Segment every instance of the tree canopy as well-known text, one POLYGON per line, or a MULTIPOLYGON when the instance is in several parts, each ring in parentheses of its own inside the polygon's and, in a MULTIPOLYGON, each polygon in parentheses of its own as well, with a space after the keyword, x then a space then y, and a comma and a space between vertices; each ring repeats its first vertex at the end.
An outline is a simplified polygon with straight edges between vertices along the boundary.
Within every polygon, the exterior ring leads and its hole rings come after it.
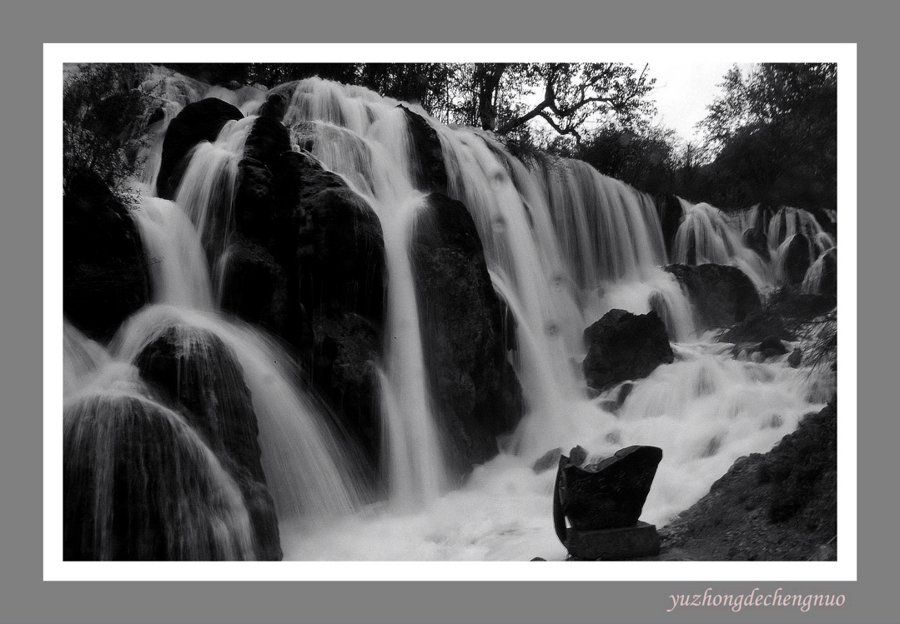
POLYGON ((836 204, 837 148, 837 73, 835 64, 780 63, 760 65, 746 75, 736 65, 727 73, 721 86, 724 92, 708 108, 708 116, 698 124, 706 136, 706 148, 713 159, 710 168, 731 181, 731 199, 745 203, 765 202, 805 207, 834 209, 836 204))

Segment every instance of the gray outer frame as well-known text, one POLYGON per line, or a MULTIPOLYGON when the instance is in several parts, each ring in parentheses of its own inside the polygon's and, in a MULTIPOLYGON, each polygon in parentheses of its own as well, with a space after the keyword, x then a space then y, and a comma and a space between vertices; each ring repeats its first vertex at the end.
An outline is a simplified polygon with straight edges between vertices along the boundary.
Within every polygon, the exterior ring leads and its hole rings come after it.
POLYGON ((147 2, 125 8, 121 2, 34 2, 4 5, 0 41, 5 89, 3 124, 2 282, 6 293, 3 309, 2 417, 0 421, 0 490, 4 500, 0 538, 0 622, 468 622, 752 622, 896 622, 897 540, 886 533, 894 515, 894 440, 898 439, 898 416, 889 406, 887 392, 896 386, 895 354, 883 311, 893 310, 891 276, 896 270, 894 235, 899 212, 888 186, 896 177, 897 122, 888 115, 897 99, 895 31, 900 11, 890 3, 778 2, 630 2, 626 7, 595 3, 447 2, 425 8, 420 2, 335 2, 306 6, 296 3, 147 2), (859 375, 859 581, 855 583, 719 583, 715 582, 591 583, 42 583, 42 418, 42 283, 41 138, 42 42, 196 42, 207 41, 261 42, 396 41, 419 42, 855 42, 859 44, 859 219, 861 246, 858 284, 867 293, 859 308, 859 349, 865 375, 859 375), (844 608, 803 613, 793 609, 746 609, 737 615, 723 609, 666 611, 669 593, 701 593, 709 586, 724 593, 747 593, 753 589, 799 593, 843 593, 848 597, 844 608))

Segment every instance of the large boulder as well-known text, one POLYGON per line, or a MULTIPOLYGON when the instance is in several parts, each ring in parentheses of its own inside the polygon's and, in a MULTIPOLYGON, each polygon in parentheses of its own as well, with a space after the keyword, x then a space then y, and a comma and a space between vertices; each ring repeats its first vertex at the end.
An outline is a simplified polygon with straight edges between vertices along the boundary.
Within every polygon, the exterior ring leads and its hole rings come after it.
POLYGON ((270 93, 258 111, 260 118, 271 118, 280 121, 283 119, 287 109, 287 98, 283 95, 276 93, 270 93))
POLYGON ((242 560, 257 559, 257 545, 241 491, 197 432, 177 413, 145 398, 117 393, 84 396, 65 405, 63 432, 63 556, 65 560, 242 560))
POLYGON ((73 176, 66 190, 63 205, 63 308, 66 318, 89 337, 100 342, 107 342, 122 322, 147 302, 150 294, 149 275, 138 232, 128 209, 94 172, 84 171, 73 176))
POLYGON ((260 229, 269 235, 260 237, 276 263, 284 269, 286 278, 286 326, 281 335, 301 352, 314 384, 376 466, 380 445, 380 410, 377 365, 381 357, 385 291, 384 240, 379 220, 367 203, 349 188, 340 176, 324 170, 320 163, 308 154, 288 151, 274 157, 271 167, 275 188, 274 208, 270 223, 260 229))
POLYGON ((278 203, 278 187, 279 180, 276 175, 278 159, 283 154, 291 151, 290 137, 286 128, 277 119, 261 117, 254 122, 245 142, 243 156, 239 165, 234 204, 235 223, 237 231, 270 247, 276 235, 278 203))
POLYGON ((411 253, 416 281, 426 365, 435 402, 443 408, 439 416, 448 438, 452 440, 451 463, 459 472, 467 472, 473 464, 482 463, 497 453, 496 435, 512 430, 522 414, 521 390, 515 374, 507 360, 502 310, 485 264, 483 247, 471 216, 463 204, 438 193, 432 193, 418 216, 411 253))
POLYGON ((203 141, 214 142, 227 121, 240 119, 244 116, 238 108, 217 98, 208 98, 186 105, 169 124, 163 145, 160 168, 157 179, 157 195, 167 199, 173 198, 183 173, 183 161, 193 147, 203 141))
POLYGON ((288 314, 288 289, 286 272, 264 246, 236 235, 232 240, 226 251, 222 269, 221 298, 220 303, 222 310, 233 314, 251 323, 263 326, 277 335, 287 335, 291 320, 288 314))
POLYGON ((560 456, 553 502, 554 524, 558 537, 565 543, 567 539, 566 518, 575 530, 588 531, 632 527, 637 524, 663 453, 661 449, 653 446, 631 446, 619 450, 612 456, 588 463, 586 452, 580 447, 575 447, 569 455, 560 456))
POLYGON ((338 175, 324 170, 317 160, 306 154, 291 152, 279 156, 275 173, 279 190, 279 222, 286 225, 274 255, 300 267, 300 299, 307 309, 334 312, 354 312, 371 319, 380 325, 383 319, 384 289, 384 241, 380 221, 366 201, 352 191, 338 175))
POLYGON ((165 401, 182 412, 220 459, 240 489, 245 499, 256 538, 258 560, 280 560, 282 556, 274 504, 266 487, 261 461, 261 451, 258 441, 258 426, 250 392, 243 378, 243 372, 234 354, 215 334, 205 329, 186 326, 171 326, 162 332, 137 354, 135 363, 143 379, 152 385, 165 401))
POLYGON ((659 365, 674 362, 674 356, 664 324, 655 311, 642 315, 636 315, 623 310, 613 309, 584 331, 584 339, 588 352, 582 366, 587 383, 592 388, 601 391, 625 380, 638 379, 648 376, 659 365))
POLYGON ((405 106, 399 105, 406 115, 408 127, 412 138, 413 154, 413 161, 416 167, 415 176, 417 187, 424 191, 447 192, 448 180, 439 136, 434 128, 422 117, 405 106))
POLYGON ((690 265, 672 264, 664 269, 673 274, 686 289, 703 326, 709 328, 728 327, 740 322, 750 314, 761 309, 761 302, 758 292, 749 277, 739 269, 735 267, 714 264, 690 265))

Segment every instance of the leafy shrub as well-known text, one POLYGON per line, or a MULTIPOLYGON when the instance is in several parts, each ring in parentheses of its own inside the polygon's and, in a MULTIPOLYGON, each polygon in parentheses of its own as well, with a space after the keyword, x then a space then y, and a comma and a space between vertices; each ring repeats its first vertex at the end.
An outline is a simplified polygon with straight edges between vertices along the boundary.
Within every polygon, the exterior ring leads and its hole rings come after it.
POLYGON ((139 154, 143 143, 141 138, 152 108, 152 97, 142 89, 142 83, 148 72, 146 66, 127 64, 89 64, 69 69, 64 83, 63 103, 64 192, 79 171, 92 170, 112 189, 115 195, 127 204, 133 203, 133 197, 127 186, 128 179, 138 173, 141 165, 139 154))

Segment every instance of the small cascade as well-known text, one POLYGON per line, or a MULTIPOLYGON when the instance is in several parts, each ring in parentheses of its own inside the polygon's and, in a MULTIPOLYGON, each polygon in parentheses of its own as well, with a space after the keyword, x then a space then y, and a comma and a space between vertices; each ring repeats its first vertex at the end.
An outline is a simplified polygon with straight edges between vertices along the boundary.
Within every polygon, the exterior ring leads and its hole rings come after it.
POLYGON ((242 157, 244 144, 256 117, 246 117, 240 120, 226 122, 214 143, 201 142, 194 147, 189 156, 189 162, 175 194, 175 201, 190 218, 201 239, 210 264, 214 265, 226 248, 233 221, 233 204, 239 163, 242 157))
POLYGON ((813 215, 806 210, 785 206, 780 209, 770 220, 768 231, 768 242, 770 249, 778 249, 787 240, 796 234, 802 234, 812 243, 814 254, 813 260, 829 249, 835 247, 834 238, 824 230, 813 215))
POLYGON ((132 215, 139 229, 151 275, 154 302, 210 311, 213 307, 209 273, 202 246, 196 231, 185 213, 176 203, 156 197, 144 197, 138 210, 133 211, 132 215))
POLYGON ((677 232, 673 248, 673 262, 692 265, 710 263, 735 266, 748 275, 756 288, 761 291, 769 288, 774 285, 774 277, 767 263, 754 252, 745 246, 741 240, 741 234, 728 221, 721 211, 706 203, 694 204, 681 199, 685 216, 677 232))
POLYGON ((114 352, 119 361, 134 362, 145 347, 163 332, 174 326, 199 327, 216 335, 236 357, 244 373, 244 379, 251 393, 254 411, 258 420, 262 467, 280 519, 304 518, 319 519, 347 513, 359 505, 360 497, 355 485, 359 482, 357 466, 338 443, 335 434, 321 417, 321 409, 299 388, 300 372, 288 354, 261 332, 226 320, 212 314, 166 306, 151 306, 130 318, 113 340, 114 352))
POLYGON ((64 358, 64 396, 68 398, 77 391, 89 385, 103 367, 110 361, 110 356, 100 344, 88 338, 68 322, 64 320, 64 358))

